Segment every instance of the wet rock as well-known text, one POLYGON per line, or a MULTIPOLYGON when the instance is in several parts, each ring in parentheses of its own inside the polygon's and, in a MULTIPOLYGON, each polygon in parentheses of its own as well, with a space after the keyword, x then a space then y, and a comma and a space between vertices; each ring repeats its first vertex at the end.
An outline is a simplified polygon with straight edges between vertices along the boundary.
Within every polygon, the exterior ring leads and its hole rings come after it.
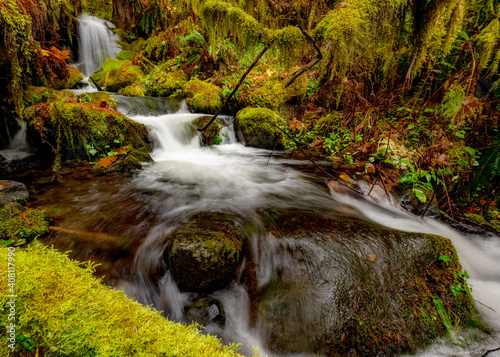
POLYGON ((152 161, 148 153, 143 153, 148 156, 144 157, 140 154, 136 152, 132 152, 128 153, 124 153, 107 156, 100 160, 95 165, 92 171, 95 173, 99 173, 101 174, 133 172, 142 168, 140 158, 144 158, 143 162, 147 162, 152 161))
POLYGON ((240 261, 243 238, 235 226, 233 218, 229 216, 209 213, 202 213, 193 217, 188 224, 174 233, 169 240, 164 255, 164 259, 171 271, 173 278, 181 291, 208 293, 220 289, 229 283, 235 275, 240 261))
POLYGON ((3 162, 7 160, 1 155, 0 156, 0 162, 3 162))
POLYGON ((86 103, 57 102, 44 104, 35 104, 25 109, 25 116, 28 123, 27 132, 27 138, 30 145, 40 151, 53 152, 53 148, 60 146, 61 161, 78 160, 91 161, 107 153, 112 149, 128 146, 139 151, 148 152, 150 148, 149 132, 144 125, 131 120, 121 114, 109 109, 86 103))
POLYGON ((187 81, 187 76, 182 70, 178 70, 174 72, 169 72, 168 73, 169 69, 164 69, 162 65, 161 67, 152 74, 151 81, 151 89, 152 93, 156 96, 163 97, 167 97, 172 95, 183 88, 187 81))
POLYGON ((24 206, 29 196, 28 192, 25 185, 19 182, 6 180, 0 180, 0 239, 30 239, 49 232, 49 225, 42 212, 36 209, 27 208, 24 206))
POLYGON ((193 303, 185 308, 185 312, 186 320, 190 323, 196 323, 205 326, 214 323, 221 327, 223 327, 225 323, 225 313, 224 308, 222 304, 219 300, 212 298, 206 297, 199 298, 193 303))
POLYGON ((75 68, 70 66, 66 66, 69 74, 67 78, 62 78, 56 77, 51 80, 50 83, 53 88, 57 90, 74 88, 82 79, 83 81, 83 75, 75 68))
POLYGON ((407 189, 400 195, 399 202, 401 207, 417 216, 420 216, 424 214, 429 217, 439 217, 439 210, 437 200, 435 196, 433 196, 432 192, 424 192, 427 198, 426 202, 421 202, 415 195, 411 189, 407 189), (429 204, 428 200, 433 197, 432 203, 429 204))
POLYGON ((415 350, 446 334, 446 329, 434 303, 437 296, 442 303, 445 313, 452 317, 452 322, 462 326, 481 326, 469 291, 464 290, 454 295, 452 288, 458 284, 457 276, 462 270, 455 249, 449 240, 435 235, 404 233, 373 226, 359 221, 337 220, 317 215, 291 212, 274 215, 269 225, 272 253, 278 265, 277 272, 268 284, 257 293, 250 291, 250 295, 258 295, 257 323, 272 350, 285 355, 302 351, 310 353, 325 355, 354 355, 358 356, 397 355, 415 350), (307 342, 295 343, 302 335, 308 335, 307 342), (299 320, 296 326, 291 320, 299 320), (446 262, 440 256, 447 256, 446 262))
MULTIPOLYGON (((211 146, 217 144, 216 139, 219 138, 219 122, 216 120, 209 128, 201 133, 201 140, 203 145, 211 146)), ((200 129, 204 127, 211 120, 212 116, 204 116, 197 119, 193 121, 193 125, 197 128, 200 129)))
POLYGON ((107 91, 112 91, 114 92, 131 85, 141 83, 145 77, 145 75, 140 66, 132 64, 132 61, 128 60, 122 60, 107 58, 101 69, 90 76, 101 88, 105 87, 107 91))
POLYGON ((0 203, 8 203, 15 202, 20 204, 24 204, 28 201, 29 194, 26 187, 23 183, 7 180, 0 180, 0 203))
POLYGON ((258 148, 273 149, 280 150, 285 148, 285 137, 282 131, 277 126, 281 119, 276 113, 269 109, 265 108, 252 108, 248 107, 238 112, 236 116, 238 129, 237 132, 241 131, 242 137, 238 139, 247 145, 258 148))

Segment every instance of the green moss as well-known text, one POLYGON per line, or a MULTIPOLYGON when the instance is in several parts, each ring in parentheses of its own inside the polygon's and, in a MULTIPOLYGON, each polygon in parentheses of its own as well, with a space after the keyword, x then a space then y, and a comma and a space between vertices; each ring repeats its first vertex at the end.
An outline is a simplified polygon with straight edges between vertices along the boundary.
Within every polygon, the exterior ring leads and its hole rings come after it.
POLYGON ((95 105, 100 106, 102 102, 104 102, 110 106, 115 110, 116 110, 116 102, 114 98, 111 94, 104 92, 92 92, 90 93, 83 93, 78 95, 77 97, 79 102, 92 104, 95 105))
POLYGON ((122 50, 116 55, 116 59, 121 60, 133 60, 133 57, 134 59, 136 53, 134 51, 128 50, 122 50))
POLYGON ((42 106, 34 105, 26 109, 25 113, 28 123, 28 138, 34 146, 43 147, 40 138, 42 134, 46 143, 47 142, 54 148, 60 147, 63 153, 75 156, 80 159, 93 159, 89 151, 93 147, 99 153, 106 152, 105 146, 113 144, 116 139, 123 146, 129 145, 141 151, 149 151, 149 138, 147 128, 143 125, 131 120, 119 113, 86 103, 62 103, 56 102, 42 106))
POLYGON ((113 91, 117 91, 121 88, 128 86, 132 84, 137 84, 143 81, 145 75, 140 67, 132 64, 132 61, 128 60, 120 60, 107 58, 100 70, 91 75, 91 78, 102 87, 106 87, 106 90, 113 91))
POLYGON ((162 97, 166 97, 170 96, 183 88, 186 83, 187 79, 186 74, 182 70, 178 70, 174 72, 166 72, 162 71, 163 66, 151 76, 151 90, 155 96, 162 97))
MULTIPOLYGON (((171 322, 161 316, 159 312, 128 299, 122 292, 108 288, 91 275, 94 271, 91 261, 84 264, 70 260, 66 255, 38 244, 30 247, 26 250, 15 250, 16 267, 22 267, 22 274, 17 273, 16 288, 16 330, 32 340, 36 346, 50 348, 51 353, 69 356, 226 356, 238 356, 235 352, 222 344, 216 337, 208 335, 202 336, 194 325, 188 326, 171 322)), ((0 276, 1 309, 0 320, 3 326, 7 325, 8 312, 7 273, 0 276)), ((0 257, 1 261, 7 261, 8 252, 6 248, 0 248, 0 257)), ((0 345, 1 355, 8 355, 9 351, 5 343, 0 345)), ((2 339, 6 341, 5 329, 1 329, 2 339)), ((15 345, 17 349, 22 348, 20 343, 15 345)))
POLYGON ((130 96, 145 96, 147 91, 145 85, 141 84, 139 85, 131 85, 121 89, 118 92, 119 95, 130 96))
POLYGON ((37 103, 42 103, 54 101, 63 101, 76 102, 76 96, 74 92, 67 90, 59 91, 49 88, 43 87, 27 86, 23 94, 25 104, 28 106, 37 103))
MULTIPOLYGON (((217 144, 216 140, 219 136, 220 127, 217 119, 209 128, 201 133, 201 140, 203 145, 211 146, 217 144)), ((212 116, 204 116, 193 121, 193 125, 197 128, 203 128, 211 120, 212 116)))
POLYGON ((83 75, 75 68, 67 65, 67 69, 70 75, 66 78, 60 78, 56 77, 50 80, 50 83, 53 88, 58 90, 65 89, 71 89, 75 87, 82 79, 83 81, 83 75))
POLYGON ((15 211, 10 219, 4 216, 0 215, 0 238, 7 239, 16 237, 26 239, 32 239, 37 236, 45 234, 49 232, 49 224, 45 219, 44 214, 39 210, 29 208, 25 210, 15 210, 15 211))
POLYGON ((279 150, 285 148, 285 137, 282 131, 276 126, 282 119, 273 111, 267 108, 245 108, 237 113, 236 118, 243 134, 247 145, 260 148, 274 149, 274 148, 279 150))
POLYGON ((215 114, 219 110, 222 105, 220 94, 221 94, 221 88, 212 84, 196 79, 191 79, 185 86, 183 92, 188 97, 186 101, 189 107, 192 111, 200 113, 215 114))

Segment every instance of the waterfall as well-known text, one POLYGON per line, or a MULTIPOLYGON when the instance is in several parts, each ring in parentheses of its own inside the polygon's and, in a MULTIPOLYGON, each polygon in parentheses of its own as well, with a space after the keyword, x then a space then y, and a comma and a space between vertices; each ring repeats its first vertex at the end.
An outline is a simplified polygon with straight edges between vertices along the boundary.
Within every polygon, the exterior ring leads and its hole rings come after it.
POLYGON ((5 158, 7 162, 17 160, 21 160, 31 155, 30 147, 27 141, 26 134, 27 127, 25 122, 18 121, 20 128, 14 136, 9 144, 6 149, 0 151, 0 155, 5 158))
POLYGON ((79 26, 78 30, 80 39, 79 44, 79 59, 75 66, 78 68, 85 78, 87 78, 99 69, 107 58, 113 58, 119 53, 120 48, 117 44, 118 36, 111 31, 114 26, 108 22, 86 14, 81 14, 78 18, 79 22, 79 26))

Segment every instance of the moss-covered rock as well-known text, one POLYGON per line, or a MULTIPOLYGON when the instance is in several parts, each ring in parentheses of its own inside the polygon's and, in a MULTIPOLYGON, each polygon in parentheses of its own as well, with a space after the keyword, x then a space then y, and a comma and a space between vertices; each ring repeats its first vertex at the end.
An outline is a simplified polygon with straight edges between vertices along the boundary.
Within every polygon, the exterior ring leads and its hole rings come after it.
POLYGON ((51 79, 50 83, 53 88, 57 90, 74 88, 82 79, 83 81, 83 75, 76 68, 69 66, 67 66, 68 73, 69 73, 68 77, 64 78, 60 78, 56 77, 52 79, 51 79))
POLYGON ((8 219, 4 219, 0 212, 0 238, 6 239, 17 238, 25 239, 29 240, 41 235, 43 235, 49 232, 49 223, 46 221, 43 213, 36 209, 28 208, 24 210, 15 210, 13 215, 8 219))
POLYGON ((220 289, 229 283, 235 274, 240 261, 243 238, 235 226, 232 218, 225 215, 203 213, 193 217, 188 224, 175 232, 170 239, 164 253, 164 259, 181 291, 200 292, 210 292, 220 289))
POLYGON ((23 94, 24 100, 27 106, 37 103, 43 103, 55 101, 77 102, 77 97, 75 93, 68 90, 64 90, 60 91, 45 87, 27 86, 23 94))
POLYGON ((26 109, 25 114, 28 124, 27 137, 33 147, 47 150, 49 146, 53 152, 58 148, 63 160, 77 159, 82 160, 91 160, 101 154, 105 154, 109 151, 105 146, 113 146, 118 143, 121 147, 128 145, 132 148, 142 151, 149 151, 149 137, 147 128, 143 125, 129 119, 123 115, 114 111, 94 105, 85 103, 55 103, 36 104, 26 109))
POLYGON ((119 149, 119 153, 112 155, 107 156, 98 161, 94 166, 93 171, 94 173, 105 174, 114 173, 121 172, 119 173, 132 172, 142 168, 141 162, 149 162, 153 161, 149 154, 141 151, 135 150, 123 149, 119 149))
POLYGON ((455 289, 466 280, 453 245, 448 239, 433 235, 397 232, 356 221, 337 220, 301 212, 275 215, 267 229, 279 240, 286 238, 295 242, 287 246, 290 256, 287 266, 262 292, 258 300, 260 315, 259 322, 271 350, 286 355, 294 352, 319 353, 329 355, 354 355, 358 356, 397 355, 410 352, 432 342, 435 338, 444 336, 456 327, 444 324, 443 316, 449 316, 452 322, 462 326, 480 327, 470 292, 464 284, 458 294, 455 289), (306 350, 293 343, 287 345, 286 341, 294 341, 298 333, 307 335, 306 350), (277 316, 289 316, 298 323, 285 323, 277 316), (439 312, 438 304, 442 304, 443 310, 439 312))
POLYGON ((97 106, 101 106, 101 104, 105 103, 115 110, 117 109, 116 104, 114 97, 110 94, 106 92, 93 92, 89 93, 84 93, 80 94, 77 96, 77 100, 82 103, 87 103, 92 104, 97 106))
POLYGON ((135 52, 130 50, 122 50, 116 55, 116 59, 121 60, 133 60, 133 59, 135 56, 135 52))
POLYGON ((265 108, 245 108, 237 113, 236 117, 238 125, 244 138, 245 145, 260 148, 272 149, 274 148, 279 150, 285 148, 285 137, 283 132, 277 127, 278 123, 282 120, 276 113, 269 109, 265 108))
POLYGON ((145 96, 147 92, 147 87, 143 84, 135 84, 128 86, 119 90, 118 93, 119 95, 130 96, 145 96))
POLYGON ((105 88, 109 91, 115 91, 133 84, 137 84, 142 82, 145 75, 141 68, 135 65, 129 60, 122 60, 107 58, 100 70, 91 75, 91 79, 95 81, 99 86, 105 88))
POLYGON ((160 70, 154 72, 150 80, 151 86, 151 90, 153 95, 161 97, 167 97, 172 95, 176 93, 177 91, 182 90, 187 80, 187 76, 182 70, 178 70, 174 72, 167 72, 160 70))
POLYGON ((187 97, 186 102, 191 111, 200 113, 215 114, 219 110, 222 105, 220 94, 221 94, 221 88, 209 83, 197 79, 193 79, 186 83, 183 93, 187 97))
MULTIPOLYGON (((219 137, 220 126, 218 121, 216 120, 209 128, 201 133, 201 137, 202 145, 206 145, 209 146, 217 144, 217 139, 221 139, 219 137)), ((203 128, 212 118, 212 116, 205 116, 198 118, 193 121, 193 125, 198 129, 203 128)))

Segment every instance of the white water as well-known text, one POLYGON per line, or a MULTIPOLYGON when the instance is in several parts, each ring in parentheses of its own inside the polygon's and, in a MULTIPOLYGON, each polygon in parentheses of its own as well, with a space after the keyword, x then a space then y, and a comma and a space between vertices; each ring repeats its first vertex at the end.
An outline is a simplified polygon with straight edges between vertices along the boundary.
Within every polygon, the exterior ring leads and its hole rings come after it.
POLYGON ((110 30, 115 27, 110 23, 104 20, 86 14, 82 14, 78 17, 79 25, 78 30, 80 39, 79 44, 79 61, 75 65, 86 78, 101 68, 104 62, 108 58, 113 58, 119 53, 120 48, 117 44, 118 36, 110 30))
MULTIPOLYGON (((420 352, 420 356, 481 356, 487 349, 500 348, 500 238, 491 236, 478 237, 464 235, 432 219, 422 220, 404 212, 382 196, 371 199, 357 199, 331 191, 322 190, 321 185, 302 173, 285 166, 277 159, 269 157, 270 151, 245 147, 235 142, 231 128, 224 129, 227 136, 223 140, 223 145, 212 147, 202 147, 192 122, 200 114, 190 114, 183 106, 177 113, 154 116, 136 116, 132 118, 148 126, 155 142, 155 149, 152 154, 155 163, 146 166, 133 182, 136 189, 143 192, 154 192, 149 203, 151 210, 158 213, 165 225, 156 227, 149 232, 146 240, 136 254, 134 269, 143 289, 134 292, 143 303, 151 304, 168 311, 174 320, 182 320, 182 303, 188 299, 188 294, 179 292, 168 275, 158 285, 148 280, 148 273, 158 268, 165 242, 165 237, 192 214, 203 211, 231 212, 243 217, 243 221, 258 221, 259 214, 274 209, 293 208, 323 212, 333 211, 370 221, 395 230, 436 234, 449 238, 455 246, 462 264, 469 274, 477 309, 485 321, 495 332, 492 336, 481 336, 471 340, 465 331, 457 341, 440 341, 426 350, 420 352)), ((249 320, 249 298, 244 286, 234 283, 229 287, 212 295, 224 304, 227 316, 225 329, 212 326, 207 330, 219 335, 225 340, 259 348, 261 354, 271 355, 266 349, 263 342, 266 338, 258 327, 251 327, 249 320)), ((287 260, 286 249, 292 242, 274 240, 257 233, 249 237, 256 265, 258 285, 263 286, 276 276, 277 271, 294 263, 287 260)), ((251 353, 251 347, 244 347, 244 353, 251 353)))
POLYGON ((4 157, 7 162, 18 160, 21 160, 31 155, 30 147, 27 141, 26 136, 26 123, 18 121, 20 128, 14 136, 6 149, 0 151, 0 155, 4 157))

